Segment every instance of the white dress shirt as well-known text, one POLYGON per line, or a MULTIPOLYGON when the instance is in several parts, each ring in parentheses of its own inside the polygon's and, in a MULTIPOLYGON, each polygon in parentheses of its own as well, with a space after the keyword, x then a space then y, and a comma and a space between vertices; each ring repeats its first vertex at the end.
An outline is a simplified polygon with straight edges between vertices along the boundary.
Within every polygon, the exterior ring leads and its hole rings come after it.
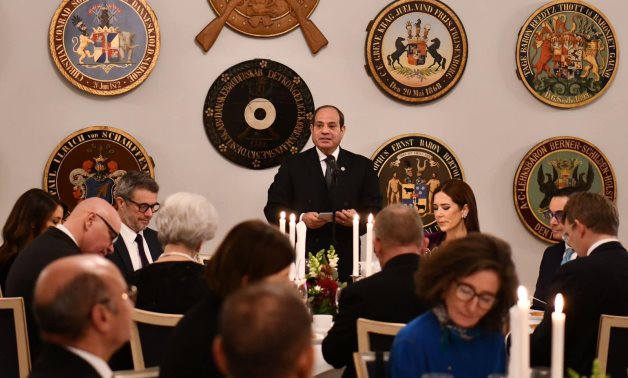
POLYGON ((593 250, 594 250, 601 245, 605 243, 616 241, 620 241, 616 238, 605 238, 607 239, 602 239, 598 241, 591 245, 587 252, 587 256, 589 256, 593 250))
MULTIPOLYGON (((316 151, 318 155, 323 175, 324 176, 326 171, 327 165, 328 164, 324 161, 327 157, 327 155, 326 155, 316 147, 316 151)), ((338 158, 339 152, 339 147, 337 147, 333 153, 330 155, 334 156, 334 157, 337 162, 338 158)))
MULTIPOLYGON (((125 224, 122 221, 121 226, 120 235, 129 253, 130 258, 133 266, 133 270, 135 271, 143 267, 142 265, 137 244, 135 240, 138 233, 136 233, 125 224)), ((145 254, 148 262, 152 263, 153 261, 146 239, 143 234, 143 231, 140 231, 139 234, 142 235, 145 254)))
POLYGON ((114 375, 112 371, 106 362, 99 357, 93 354, 83 350, 68 346, 63 346, 68 350, 81 358, 91 365, 98 373, 102 378, 110 378, 114 375))

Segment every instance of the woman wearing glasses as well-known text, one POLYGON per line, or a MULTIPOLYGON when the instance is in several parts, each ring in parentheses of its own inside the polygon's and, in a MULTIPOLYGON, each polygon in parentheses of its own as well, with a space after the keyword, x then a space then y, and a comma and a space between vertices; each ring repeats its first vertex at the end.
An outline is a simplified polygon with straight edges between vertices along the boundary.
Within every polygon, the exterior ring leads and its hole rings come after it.
POLYGON ((390 361, 392 377, 420 377, 425 373, 447 373, 458 378, 473 377, 484 378, 493 373, 504 373, 506 354, 504 338, 501 332, 507 317, 508 310, 515 302, 515 294, 518 283, 509 245, 500 239, 479 233, 473 233, 466 237, 451 241, 441 247, 438 253, 422 262, 416 277, 418 294, 434 305, 433 309, 413 320, 399 332, 394 341, 390 361))
POLYGON ((432 211, 440 231, 426 235, 429 239, 428 252, 432 251, 445 241, 450 241, 459 238, 465 237, 468 233, 480 231, 476 201, 474 194, 470 186, 462 180, 452 179, 436 189, 433 196, 432 211))

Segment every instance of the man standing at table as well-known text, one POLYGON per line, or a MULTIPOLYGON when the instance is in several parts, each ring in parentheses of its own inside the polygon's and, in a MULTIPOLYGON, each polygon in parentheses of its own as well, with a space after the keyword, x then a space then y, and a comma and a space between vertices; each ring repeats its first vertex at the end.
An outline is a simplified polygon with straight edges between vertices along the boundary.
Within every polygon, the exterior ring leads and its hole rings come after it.
POLYGON ((108 257, 120 270, 127 282, 135 271, 150 264, 158 258, 163 251, 162 247, 157 238, 157 232, 147 227, 154 214, 158 210, 160 205, 157 201, 159 187, 155 180, 145 173, 138 171, 128 171, 117 183, 115 194, 115 206, 122 221, 120 236, 114 245, 114 253, 108 257))
MULTIPOLYGON (((359 213, 361 222, 364 224, 369 213, 375 213, 381 208, 382 198, 379 188, 378 178, 369 159, 340 148, 340 144, 346 130, 343 113, 336 107, 331 105, 323 105, 315 111, 313 122, 310 126, 312 141, 315 147, 285 160, 275 177, 268 191, 268 200, 264 210, 265 216, 270 223, 278 224, 279 212, 294 213, 304 222, 308 229, 306 239, 306 252, 314 252, 334 246, 339 257, 338 269, 341 280, 348 281, 352 270, 352 228, 354 215, 359 213), (321 213, 331 213, 332 217, 326 217, 321 213)), ((298 259, 306 256, 297 256, 298 259)))
MULTIPOLYGON (((398 204, 387 206, 377 215, 374 227, 374 250, 382 267, 381 271, 350 286, 342 291, 339 304, 339 314, 335 317, 333 326, 323 341, 322 348, 324 359, 336 368, 346 367, 342 378, 356 377, 352 353, 358 350, 356 322, 358 318, 387 322, 406 323, 428 310, 429 306, 419 299, 415 291, 414 276, 419 267, 420 253, 427 245, 427 239, 423 235, 423 225, 420 217, 414 208, 398 204)), ((393 337, 373 338, 372 339, 373 350, 390 350, 393 337)))
POLYGON ((628 253, 617 238, 619 222, 617 209, 611 201, 600 194, 582 192, 571 195, 564 209, 564 233, 567 243, 572 246, 578 255, 578 259, 563 265, 558 269, 552 282, 549 294, 550 303, 546 308, 543 320, 535 330, 531 339, 531 366, 551 366, 551 313, 554 309, 553 301, 556 294, 561 293, 565 299, 565 347, 564 358, 565 368, 572 368, 582 376, 590 374, 595 356, 600 318, 602 314, 628 316, 628 253))
POLYGON ((565 263, 575 259, 577 255, 571 247, 565 244, 563 237, 564 224, 563 221, 564 208, 568 200, 570 195, 581 190, 572 187, 568 187, 559 190, 553 195, 550 201, 546 215, 550 225, 552 233, 552 239, 559 241, 559 242, 546 248, 543 255, 539 270, 539 273, 533 298, 532 308, 538 310, 544 310, 548 300, 548 290, 553 277, 558 268, 565 263))

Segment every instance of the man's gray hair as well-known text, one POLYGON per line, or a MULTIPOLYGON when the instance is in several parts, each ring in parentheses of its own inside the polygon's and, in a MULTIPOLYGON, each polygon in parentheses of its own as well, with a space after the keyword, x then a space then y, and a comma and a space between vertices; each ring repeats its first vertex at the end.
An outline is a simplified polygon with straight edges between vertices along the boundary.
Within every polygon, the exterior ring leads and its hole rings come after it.
POLYGON ((115 192, 115 196, 119 196, 126 199, 132 199, 133 191, 137 189, 144 189, 154 193, 159 193, 159 186, 155 180, 146 173, 141 171, 128 171, 117 181, 115 192))
POLYGON ((158 238, 163 245, 170 244, 182 244, 190 248, 195 248, 203 242, 213 238, 217 229, 218 219, 217 211, 211 203, 204 197, 198 194, 184 192, 180 192, 171 195, 167 198, 156 217, 156 225, 158 232, 158 238))
POLYGON ((412 244, 420 246, 422 242, 424 233, 423 230, 423 224, 420 216, 416 210, 412 207, 396 204, 387 206, 377 214, 374 225, 374 232, 376 237, 387 247, 412 244))

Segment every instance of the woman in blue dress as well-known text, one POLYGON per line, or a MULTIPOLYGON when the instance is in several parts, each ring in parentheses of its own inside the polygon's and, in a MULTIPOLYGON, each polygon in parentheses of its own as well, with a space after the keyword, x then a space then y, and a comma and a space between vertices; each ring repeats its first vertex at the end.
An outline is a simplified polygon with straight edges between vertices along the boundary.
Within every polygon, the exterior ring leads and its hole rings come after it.
POLYGON ((486 378, 489 374, 505 372, 506 354, 503 332, 509 308, 515 303, 515 294, 518 283, 509 245, 500 239, 480 233, 473 233, 464 238, 453 240, 443 245, 438 253, 422 261, 416 277, 418 294, 434 305, 433 309, 413 320, 399 332, 394 342, 390 359, 391 378, 418 378, 427 373, 445 373, 457 378, 486 378))

